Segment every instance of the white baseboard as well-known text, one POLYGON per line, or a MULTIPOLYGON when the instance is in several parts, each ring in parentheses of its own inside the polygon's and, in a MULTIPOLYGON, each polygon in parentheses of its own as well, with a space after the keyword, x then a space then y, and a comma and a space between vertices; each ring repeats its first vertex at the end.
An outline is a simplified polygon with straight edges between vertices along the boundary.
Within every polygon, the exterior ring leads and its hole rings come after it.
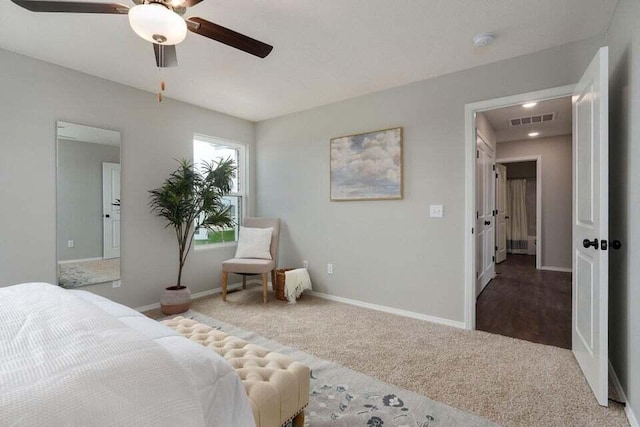
POLYGON ((77 259, 68 260, 64 260, 58 261, 58 264, 63 264, 74 263, 83 262, 96 261, 103 260, 103 257, 95 257, 91 258, 77 259))
MULTIPOLYGON (((219 288, 215 288, 199 292, 192 294, 192 299, 195 299, 216 294, 221 293, 222 291, 221 287, 217 287, 219 288)), ((135 308, 135 310, 140 312, 144 312, 160 308, 160 302, 148 305, 135 308)), ((228 290, 234 290, 242 287, 242 283, 235 283, 228 285, 228 290)), ((247 280, 247 283, 254 283, 254 280, 247 280)))
POLYGON ((310 294, 317 297, 329 300, 366 308, 416 319, 453 327, 465 329, 465 325, 464 322, 456 321, 404 310, 355 300, 331 295, 314 291, 311 291, 310 294))
POLYGON ((612 382, 621 400, 621 401, 625 402, 624 410, 628 420, 631 427, 640 427, 638 420, 633 412, 632 408, 629 406, 629 402, 619 380, 619 379, 610 361, 609 361, 608 365, 609 369, 609 375, 612 382))
MULTIPOLYGON (((465 329, 464 322, 451 320, 395 308, 355 300, 331 295, 314 291, 309 291, 310 295, 329 300, 393 314, 438 324, 454 327, 461 329, 465 329)), ((216 294, 221 293, 221 287, 212 289, 192 294, 194 299, 216 294)), ((156 303, 140 307, 134 309, 140 312, 144 312, 160 308, 160 304, 156 303)), ((262 284, 260 279, 249 279, 246 284, 262 284)), ((237 289, 242 287, 242 283, 229 284, 229 289, 237 289)))
POLYGON ((572 269, 570 268, 557 267, 549 266, 542 266, 541 265, 540 270, 554 271, 559 272, 565 272, 572 273, 572 269))

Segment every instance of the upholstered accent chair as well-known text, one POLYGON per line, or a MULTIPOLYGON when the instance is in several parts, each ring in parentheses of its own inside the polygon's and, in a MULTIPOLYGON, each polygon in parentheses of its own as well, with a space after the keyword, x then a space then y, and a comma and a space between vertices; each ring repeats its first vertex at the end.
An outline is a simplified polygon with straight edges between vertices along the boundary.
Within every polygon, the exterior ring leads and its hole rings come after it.
POLYGON ((275 270, 278 264, 278 249, 280 229, 280 219, 249 217, 244 219, 243 227, 258 228, 273 228, 271 239, 270 252, 272 259, 235 258, 227 260, 222 263, 222 300, 226 301, 229 272, 242 275, 243 289, 246 289, 246 277, 250 275, 261 275, 262 279, 263 295, 263 303, 268 302, 268 277, 270 272, 273 284, 275 281, 275 270))

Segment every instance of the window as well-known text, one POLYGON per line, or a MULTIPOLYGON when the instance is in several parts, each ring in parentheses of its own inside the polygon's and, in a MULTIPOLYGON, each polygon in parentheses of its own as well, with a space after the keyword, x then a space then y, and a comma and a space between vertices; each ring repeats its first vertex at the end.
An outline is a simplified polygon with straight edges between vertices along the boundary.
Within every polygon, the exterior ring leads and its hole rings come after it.
POLYGON ((232 216, 237 226, 228 229, 212 231, 203 228, 197 231, 194 237, 194 243, 195 247, 230 242, 236 242, 238 238, 239 225, 243 216, 243 204, 245 195, 246 170, 245 172, 246 154, 244 145, 216 138, 196 134, 194 137, 194 154, 193 158, 195 167, 199 170, 204 162, 210 162, 230 158, 235 162, 237 169, 236 178, 233 179, 230 193, 224 197, 225 203, 231 207, 232 216))

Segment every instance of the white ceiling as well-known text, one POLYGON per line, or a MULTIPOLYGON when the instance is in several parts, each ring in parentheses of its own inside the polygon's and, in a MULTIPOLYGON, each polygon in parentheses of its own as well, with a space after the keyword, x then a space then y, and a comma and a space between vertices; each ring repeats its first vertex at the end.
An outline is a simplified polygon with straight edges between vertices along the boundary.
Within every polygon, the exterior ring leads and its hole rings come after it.
POLYGON ((116 146, 120 146, 120 133, 117 131, 103 129, 82 125, 59 121, 57 124, 57 138, 62 139, 99 144, 116 146))
POLYGON ((572 132, 572 109, 571 96, 562 98, 538 102, 537 105, 531 108, 525 108, 521 105, 512 106, 488 111, 484 113, 494 129, 497 142, 504 142, 534 139, 527 135, 532 132, 539 132, 538 138, 571 134, 572 132), (527 117, 554 112, 555 116, 552 121, 528 124, 519 126, 511 126, 510 119, 527 117))
MULTIPOLYGON (((306 0, 206 0, 188 11, 185 16, 199 16, 274 45, 274 51, 265 59, 260 59, 191 33, 178 48, 179 67, 158 73, 151 45, 134 34, 125 15, 34 14, 5 0, 0 3, 0 47, 155 93, 162 78, 167 82, 166 96, 255 121, 261 120, 532 52, 605 33, 618 0, 306 0), (474 48, 471 41, 477 33, 495 31, 497 39, 494 45, 484 51, 474 48)), ((132 5, 131 0, 118 0, 124 4, 132 5)))

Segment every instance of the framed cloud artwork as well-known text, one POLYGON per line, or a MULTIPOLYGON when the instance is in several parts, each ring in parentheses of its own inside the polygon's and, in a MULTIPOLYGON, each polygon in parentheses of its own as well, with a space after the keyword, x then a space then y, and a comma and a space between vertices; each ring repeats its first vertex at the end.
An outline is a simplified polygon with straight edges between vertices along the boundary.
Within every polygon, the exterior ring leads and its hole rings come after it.
POLYGON ((394 128, 335 138, 330 140, 330 201, 379 200, 403 199, 403 181, 402 158, 403 128, 394 128))

